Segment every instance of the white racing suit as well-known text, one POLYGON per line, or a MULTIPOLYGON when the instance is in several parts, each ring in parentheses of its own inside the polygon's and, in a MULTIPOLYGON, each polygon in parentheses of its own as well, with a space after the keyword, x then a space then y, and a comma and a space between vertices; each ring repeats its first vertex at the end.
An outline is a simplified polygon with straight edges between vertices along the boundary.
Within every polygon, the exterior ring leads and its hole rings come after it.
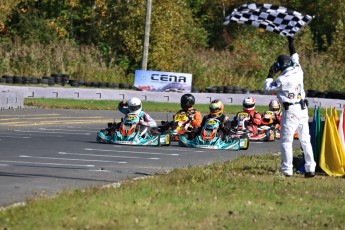
MULTIPOLYGON (((151 133, 155 131, 157 128, 157 124, 155 120, 147 113, 143 111, 140 111, 138 115, 140 119, 139 125, 139 129, 138 131, 141 136, 144 136, 147 132, 151 133)), ((124 107, 119 105, 118 108, 120 112, 126 115, 130 112, 127 107, 124 107)))
POLYGON ((301 99, 304 106, 305 92, 303 87, 303 71, 300 66, 299 61, 299 57, 297 53, 294 53, 291 57, 293 64, 293 66, 287 68, 279 75, 275 81, 271 78, 266 78, 264 85, 265 92, 276 92, 278 99, 282 105, 285 105, 281 119, 281 131, 280 135, 281 145, 282 163, 281 167, 282 171, 285 175, 293 175, 293 153, 292 144, 294 137, 294 132, 297 131, 305 157, 305 172, 315 172, 316 164, 314 160, 313 152, 310 140, 308 110, 306 107, 302 110, 301 99))

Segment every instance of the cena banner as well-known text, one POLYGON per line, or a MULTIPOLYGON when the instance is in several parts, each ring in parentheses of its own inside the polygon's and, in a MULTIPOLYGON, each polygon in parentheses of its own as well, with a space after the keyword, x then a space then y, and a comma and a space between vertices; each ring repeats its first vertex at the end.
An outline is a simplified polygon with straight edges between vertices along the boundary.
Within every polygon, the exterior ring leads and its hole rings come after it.
POLYGON ((186 73, 164 72, 159 71, 155 71, 135 70, 135 77, 134 86, 139 89, 144 91, 163 92, 179 92, 184 93, 191 92, 192 80, 192 74, 186 73))

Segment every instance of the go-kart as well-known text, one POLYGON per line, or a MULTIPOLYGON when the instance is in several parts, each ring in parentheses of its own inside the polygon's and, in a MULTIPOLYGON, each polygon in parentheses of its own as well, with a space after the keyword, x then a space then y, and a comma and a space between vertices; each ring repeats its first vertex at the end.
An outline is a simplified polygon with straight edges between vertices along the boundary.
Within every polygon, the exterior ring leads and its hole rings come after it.
POLYGON ((260 128, 267 129, 267 130, 270 129, 274 130, 275 136, 276 139, 280 139, 280 133, 281 127, 279 123, 277 121, 275 117, 275 115, 273 111, 266 111, 262 114, 262 118, 260 128))
POLYGON ((121 123, 117 124, 116 123, 112 124, 108 124, 108 128, 102 130, 97 133, 97 139, 96 137, 97 142, 104 143, 109 143, 123 145, 152 145, 157 146, 166 145, 170 145, 170 135, 168 134, 153 133, 148 130, 148 127, 139 124, 140 119, 138 115, 129 113, 122 119, 121 123))
POLYGON ((231 137, 237 137, 248 136, 249 140, 252 141, 274 141, 275 139, 275 129, 272 127, 268 125, 262 125, 257 127, 252 125, 250 125, 251 117, 249 113, 245 112, 238 112, 236 116, 236 120, 233 121, 233 125, 231 137))
POLYGON ((162 121, 161 126, 158 127, 158 130, 162 133, 169 133, 170 135, 170 139, 176 141, 178 141, 180 136, 182 135, 187 137, 187 139, 191 139, 194 137, 195 129, 196 128, 191 125, 191 121, 186 111, 180 110, 173 117, 173 121, 169 122, 170 121, 162 121))
POLYGON ((220 123, 219 119, 213 118, 209 118, 205 123, 205 124, 202 128, 200 135, 195 136, 194 138, 190 140, 184 135, 179 135, 179 145, 182 146, 198 148, 212 149, 225 150, 244 150, 248 149, 249 145, 249 138, 246 136, 238 138, 237 137, 233 138, 223 134, 219 129, 220 123))
MULTIPOLYGON (((274 112, 272 111, 265 111, 262 115, 261 127, 268 129, 269 129, 269 126, 272 129, 274 129, 276 139, 280 139, 280 134, 281 128, 280 124, 276 121, 274 112)), ((298 134, 296 131, 294 134, 294 139, 298 139, 298 134)))

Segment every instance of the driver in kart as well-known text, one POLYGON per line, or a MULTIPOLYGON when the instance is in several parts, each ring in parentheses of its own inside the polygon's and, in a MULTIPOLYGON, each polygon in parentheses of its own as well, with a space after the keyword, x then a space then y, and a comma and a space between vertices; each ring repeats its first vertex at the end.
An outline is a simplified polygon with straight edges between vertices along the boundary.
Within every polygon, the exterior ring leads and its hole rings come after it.
POLYGON ((156 128, 157 126, 157 124, 155 120, 147 113, 142 110, 142 103, 140 99, 135 97, 134 97, 126 101, 121 101, 118 106, 119 111, 125 115, 132 113, 138 115, 140 119, 139 123, 140 125, 152 128, 156 128))
POLYGON ((269 111, 272 111, 275 115, 275 122, 278 124, 280 124, 281 117, 282 115, 281 106, 278 100, 271 100, 269 104, 269 111))
POLYGON ((261 115, 259 112, 255 111, 255 100, 254 98, 249 96, 244 99, 242 104, 243 106, 243 112, 240 112, 236 114, 231 123, 233 128, 236 127, 239 113, 243 113, 244 112, 249 114, 250 116, 250 120, 248 124, 247 125, 247 129, 255 135, 256 133, 257 135, 257 129, 261 124, 261 115))
POLYGON ((230 117, 225 115, 224 112, 224 105, 221 100, 217 99, 215 99, 210 103, 209 108, 210 113, 204 116, 200 127, 197 132, 197 135, 201 133, 201 130, 204 125, 209 118, 215 118, 220 121, 220 124, 218 132, 219 136, 224 140, 226 136, 230 133, 231 126, 231 122, 230 117))
MULTIPOLYGON (((271 102, 269 104, 269 111, 271 111, 275 114, 275 118, 274 120, 275 124, 279 124, 280 125, 281 119, 282 115, 281 106, 280 102, 277 100, 271 100, 271 102)), ((295 131, 294 136, 295 139, 298 139, 298 135, 297 131, 295 131)), ((280 127, 279 125, 279 130, 280 132, 280 127)))
MULTIPOLYGON (((181 110, 180 110, 176 113, 174 117, 178 114, 181 113, 185 113, 188 117, 189 122, 190 120, 190 126, 188 127, 188 131, 191 131, 189 136, 188 134, 189 139, 193 138, 194 131, 198 129, 200 126, 202 121, 202 117, 201 112, 197 110, 193 107, 195 103, 195 97, 191 94, 188 93, 181 96, 180 102, 181 110)), ((173 128, 175 126, 174 121, 172 121, 168 123, 164 121, 162 121, 162 126, 159 127, 161 132, 165 131, 165 130, 173 128)))
POLYGON ((183 111, 187 113, 188 115, 188 117, 191 121, 192 128, 193 126, 196 130, 196 128, 200 127, 202 121, 202 117, 201 112, 196 110, 193 106, 195 103, 195 97, 191 94, 183 94, 181 98, 180 105, 182 109, 178 112, 183 111))

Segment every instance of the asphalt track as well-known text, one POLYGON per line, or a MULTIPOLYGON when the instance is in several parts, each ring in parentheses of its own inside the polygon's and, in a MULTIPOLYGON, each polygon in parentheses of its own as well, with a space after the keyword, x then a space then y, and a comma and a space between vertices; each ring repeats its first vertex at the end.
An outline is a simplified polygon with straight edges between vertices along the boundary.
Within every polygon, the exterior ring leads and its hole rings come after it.
MULTIPOLYGON (((268 153, 275 153, 279 151, 279 141, 262 143, 258 142, 251 142, 248 150, 244 151, 212 150, 178 147, 175 142, 168 146, 157 147, 133 146, 124 146, 108 144, 102 144, 95 142, 97 132, 104 127, 116 117, 121 117, 120 113, 112 111, 102 111, 55 109, 24 108, 15 110, 0 110, 0 206, 6 206, 17 202, 21 202, 41 196, 50 196, 65 190, 110 184, 126 179, 145 176, 167 171, 172 169, 198 165, 205 165, 211 162, 224 161, 243 155, 258 155, 268 153)), ((171 118, 173 114, 157 113, 150 113, 155 120, 166 120, 167 116, 171 118)))

